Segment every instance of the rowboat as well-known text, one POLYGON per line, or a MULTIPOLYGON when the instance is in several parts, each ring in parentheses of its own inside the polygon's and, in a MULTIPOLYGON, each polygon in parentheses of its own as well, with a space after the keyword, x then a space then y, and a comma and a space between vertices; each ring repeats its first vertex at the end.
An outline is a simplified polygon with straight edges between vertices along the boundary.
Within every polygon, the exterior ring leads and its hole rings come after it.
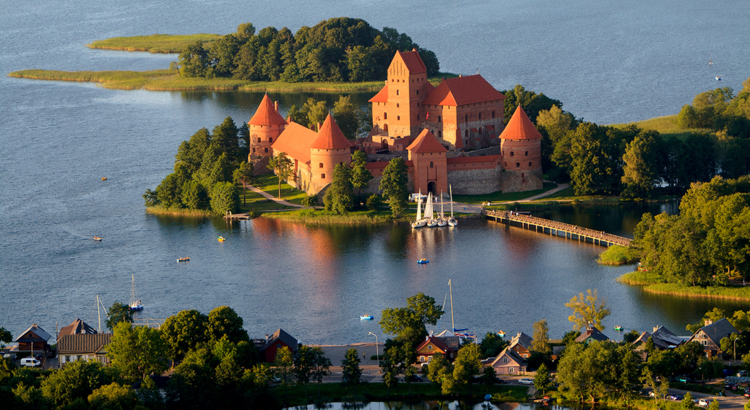
POLYGON ((218 238, 218 242, 224 242, 225 240, 226 239, 222 236, 221 236, 219 237, 218 238))
POLYGON ((97 241, 102 241, 102 238, 97 236, 96 236, 92 238, 94 239, 92 240, 97 241))
POLYGON ((365 320, 370 321, 368 320, 372 320, 375 318, 371 315, 362 315, 361 317, 360 315, 360 320, 365 320))
POLYGON ((188 257, 180 257, 182 258, 178 258, 177 260, 178 264, 180 262, 189 262, 190 260, 190 258, 188 257))
POLYGON ((424 259, 420 259, 416 262, 419 264, 426 264, 430 262, 429 260, 422 258, 424 259))

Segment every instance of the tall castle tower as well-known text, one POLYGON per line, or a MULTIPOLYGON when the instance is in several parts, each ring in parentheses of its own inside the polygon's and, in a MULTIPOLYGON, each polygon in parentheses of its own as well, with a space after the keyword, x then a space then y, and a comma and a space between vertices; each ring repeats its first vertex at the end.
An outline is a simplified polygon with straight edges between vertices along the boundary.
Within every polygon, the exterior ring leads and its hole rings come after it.
POLYGON ((506 193, 542 189, 543 185, 543 174, 541 164, 541 135, 532 123, 520 105, 519 105, 500 136, 501 142, 501 151, 504 171, 502 181, 502 191, 506 193))
POLYGON ((265 157, 273 157, 273 151, 271 146, 288 124, 278 112, 278 103, 274 104, 266 93, 263 98, 256 112, 248 123, 250 138, 250 150, 248 160, 250 162, 265 157))
POLYGON ((436 196, 448 192, 447 171, 447 162, 446 155, 447 149, 443 147, 433 134, 428 129, 424 129, 408 148, 408 159, 413 163, 413 169, 414 191, 426 193, 429 192, 436 196))
POLYGON ((418 53, 416 49, 408 52, 397 52, 388 69, 386 85, 376 96, 371 99, 374 123, 387 135, 393 137, 400 137, 416 135, 421 131, 420 123, 424 120, 423 109, 421 103, 433 87, 427 82, 427 69, 418 53))
POLYGON ((310 146, 310 162, 311 184, 315 189, 316 192, 332 182, 334 169, 337 164, 347 164, 351 163, 351 145, 330 114, 329 114, 320 129, 317 136, 310 146))

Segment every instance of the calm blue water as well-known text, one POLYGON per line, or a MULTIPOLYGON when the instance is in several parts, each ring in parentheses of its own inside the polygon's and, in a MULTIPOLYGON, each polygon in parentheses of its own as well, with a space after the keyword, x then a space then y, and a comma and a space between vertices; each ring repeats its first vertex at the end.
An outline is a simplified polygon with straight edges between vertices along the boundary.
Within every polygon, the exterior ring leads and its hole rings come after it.
MULTIPOLYGON (((167 1, 148 3, 130 1, 28 2, 5 0, 0 15, 0 300, 0 324, 16 335, 35 322, 51 333, 78 317, 96 326, 95 296, 99 294, 105 304, 129 300, 131 275, 136 275, 137 291, 147 308, 140 316, 162 318, 190 307, 206 312, 219 305, 231 305, 243 316, 250 334, 260 336, 281 327, 308 343, 364 342, 369 331, 380 331, 376 323, 360 323, 356 316, 403 304, 406 297, 421 291, 443 300, 448 279, 453 279, 457 324, 478 331, 531 331, 531 323, 546 316, 553 337, 569 329, 564 303, 575 293, 598 287, 614 311, 607 324, 642 329, 664 323, 678 333, 714 304, 652 296, 614 282, 614 278, 630 268, 602 268, 593 261, 602 249, 479 221, 466 222, 457 230, 412 232, 404 226, 312 228, 261 220, 226 225, 222 220, 194 221, 146 216, 141 195, 146 188, 153 188, 171 169, 178 144, 202 127, 211 128, 229 115, 239 122, 248 120, 260 101, 261 94, 156 92, 104 90, 92 84, 47 82, 7 78, 7 72, 29 68, 69 70, 150 69, 166 67, 176 56, 91 50, 83 44, 107 37, 159 33, 231 32, 242 22, 296 29, 333 16, 362 17, 376 27, 394 26, 439 55, 443 70, 467 74, 479 72, 500 89, 520 84, 563 101, 566 109, 585 119, 605 123, 630 121, 675 113, 697 93, 716 87, 715 74, 737 90, 750 73, 748 46, 750 3, 744 0, 707 3, 698 0, 631 3, 586 0, 573 6, 555 1, 481 1, 458 5, 454 2, 332 1, 324 3, 288 2, 167 1), (422 256, 434 261, 420 268, 413 261, 422 256), (176 257, 193 257, 189 265, 177 265, 176 257), (214 240, 220 234, 230 239, 222 245, 214 240), (95 234, 105 238, 100 244, 90 240, 95 234), (714 68, 706 65, 713 54, 714 68)), ((629 209, 626 218, 583 209, 557 215, 595 227, 629 233, 643 209, 629 209)), ((300 95, 281 98, 284 108, 307 97, 300 95)))

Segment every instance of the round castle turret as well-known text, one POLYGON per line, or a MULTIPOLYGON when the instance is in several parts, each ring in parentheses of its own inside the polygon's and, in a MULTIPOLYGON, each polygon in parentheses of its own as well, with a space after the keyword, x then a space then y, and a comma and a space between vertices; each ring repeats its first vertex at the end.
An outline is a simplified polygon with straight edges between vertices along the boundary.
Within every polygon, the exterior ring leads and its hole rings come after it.
POLYGON ((278 105, 271 102, 271 100, 266 93, 256 112, 248 123, 250 138, 250 149, 248 162, 264 157, 273 157, 273 152, 271 146, 288 124, 278 112, 278 105))
POLYGON ((351 145, 349 141, 329 114, 321 127, 316 138, 310 146, 311 155, 310 156, 311 183, 316 192, 332 182, 334 169, 336 165, 340 163, 347 164, 351 163, 351 145))
POLYGON ((541 135, 532 123, 520 105, 519 105, 500 136, 501 142, 501 151, 504 170, 503 174, 502 189, 503 193, 543 189, 543 174, 541 164, 541 135))

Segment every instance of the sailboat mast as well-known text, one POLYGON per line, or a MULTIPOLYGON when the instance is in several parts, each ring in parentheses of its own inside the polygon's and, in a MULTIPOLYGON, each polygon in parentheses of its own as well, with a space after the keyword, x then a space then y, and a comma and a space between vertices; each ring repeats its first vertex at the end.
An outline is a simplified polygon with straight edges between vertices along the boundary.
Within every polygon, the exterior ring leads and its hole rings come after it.
POLYGON ((451 312, 452 332, 455 331, 454 317, 453 310, 453 306, 452 287, 452 283, 450 278, 449 280, 450 299, 451 303, 451 312))
POLYGON ((135 289, 134 278, 134 274, 131 275, 132 279, 132 293, 131 306, 134 301, 135 303, 135 289))
POLYGON ((97 294, 97 305, 98 323, 98 332, 101 333, 101 321, 100 308, 99 304, 100 304, 99 296, 97 294))
POLYGON ((441 204, 440 217, 443 218, 444 218, 443 200, 442 192, 441 190, 441 194, 440 196, 441 200, 441 204))
POLYGON ((453 218, 453 208, 452 191, 452 186, 453 185, 449 186, 450 197, 451 203, 451 218, 453 218))

